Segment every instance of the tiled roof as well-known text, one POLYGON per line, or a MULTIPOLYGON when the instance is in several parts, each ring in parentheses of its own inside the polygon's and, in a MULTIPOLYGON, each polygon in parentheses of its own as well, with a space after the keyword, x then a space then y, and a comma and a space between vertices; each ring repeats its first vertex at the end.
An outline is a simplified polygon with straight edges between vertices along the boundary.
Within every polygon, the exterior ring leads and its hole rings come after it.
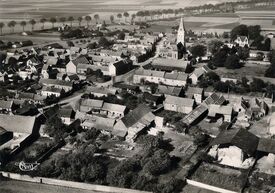
POLYGON ((33 132, 33 128, 35 123, 36 117, 30 116, 9 115, 4 114, 0 114, 0 127, 1 127, 8 131, 19 133, 25 133, 30 134, 33 132))
POLYGON ((252 156, 257 149, 259 138, 253 134, 244 129, 233 129, 231 130, 227 130, 225 131, 220 133, 211 143, 212 147, 214 145, 234 145, 238 147, 244 151, 246 153, 252 156))
POLYGON ((110 103, 106 103, 106 101, 103 105, 102 110, 111 111, 119 112, 123 113, 125 111, 126 107, 127 106, 115 104, 110 103))
POLYGON ((88 99, 84 99, 82 100, 80 105, 83 106, 87 106, 97 108, 102 108, 104 102, 103 101, 103 100, 88 99))
POLYGON ((152 117, 150 116, 152 113, 150 108, 144 104, 140 104, 140 105, 121 119, 123 123, 124 123, 127 128, 131 127, 132 126, 140 121, 146 116, 152 117))
POLYGON ((194 104, 194 100, 193 99, 185 98, 178 97, 167 95, 166 96, 165 103, 172 104, 173 104, 189 107, 193 107, 194 104))

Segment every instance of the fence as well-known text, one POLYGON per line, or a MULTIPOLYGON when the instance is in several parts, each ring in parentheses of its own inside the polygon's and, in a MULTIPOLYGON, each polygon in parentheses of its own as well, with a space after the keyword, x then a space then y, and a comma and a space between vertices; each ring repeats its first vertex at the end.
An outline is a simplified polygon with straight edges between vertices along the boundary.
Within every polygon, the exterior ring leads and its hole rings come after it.
POLYGON ((136 190, 120 188, 107 186, 97 185, 68 181, 39 177, 31 177, 27 175, 22 175, 14 173, 4 172, 0 172, 0 174, 4 177, 16 180, 23 181, 31 182, 36 183, 41 183, 51 185, 67 187, 71 188, 82 189, 86 190, 102 192, 117 193, 151 193, 149 192, 136 190))
POLYGON ((198 187, 204 189, 210 190, 215 192, 228 193, 239 193, 234 191, 233 191, 221 188, 220 188, 206 184, 199 182, 187 179, 186 180, 187 184, 198 187))

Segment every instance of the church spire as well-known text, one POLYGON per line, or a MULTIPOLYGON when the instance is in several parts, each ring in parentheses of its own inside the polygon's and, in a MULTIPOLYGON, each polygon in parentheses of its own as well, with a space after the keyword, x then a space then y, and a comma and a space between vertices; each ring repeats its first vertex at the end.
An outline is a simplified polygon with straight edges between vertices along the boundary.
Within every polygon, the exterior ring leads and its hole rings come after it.
POLYGON ((183 18, 181 16, 181 18, 178 31, 177 38, 177 44, 180 43, 185 46, 185 30, 183 18))

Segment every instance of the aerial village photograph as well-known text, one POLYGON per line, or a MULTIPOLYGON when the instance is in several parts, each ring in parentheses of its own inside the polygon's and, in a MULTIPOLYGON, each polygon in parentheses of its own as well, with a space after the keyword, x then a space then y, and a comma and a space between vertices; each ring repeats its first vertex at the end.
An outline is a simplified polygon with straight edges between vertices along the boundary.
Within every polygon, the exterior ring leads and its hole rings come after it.
POLYGON ((275 193, 275 0, 0 0, 0 193, 275 193))

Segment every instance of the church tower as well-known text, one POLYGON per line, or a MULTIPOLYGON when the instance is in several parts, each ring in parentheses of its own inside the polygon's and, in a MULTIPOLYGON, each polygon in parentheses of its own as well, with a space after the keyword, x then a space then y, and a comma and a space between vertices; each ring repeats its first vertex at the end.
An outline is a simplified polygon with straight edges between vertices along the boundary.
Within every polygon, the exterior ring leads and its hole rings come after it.
POLYGON ((181 18, 179 27, 177 35, 177 44, 180 43, 182 43, 183 46, 185 46, 185 29, 183 21, 183 18, 181 18))

